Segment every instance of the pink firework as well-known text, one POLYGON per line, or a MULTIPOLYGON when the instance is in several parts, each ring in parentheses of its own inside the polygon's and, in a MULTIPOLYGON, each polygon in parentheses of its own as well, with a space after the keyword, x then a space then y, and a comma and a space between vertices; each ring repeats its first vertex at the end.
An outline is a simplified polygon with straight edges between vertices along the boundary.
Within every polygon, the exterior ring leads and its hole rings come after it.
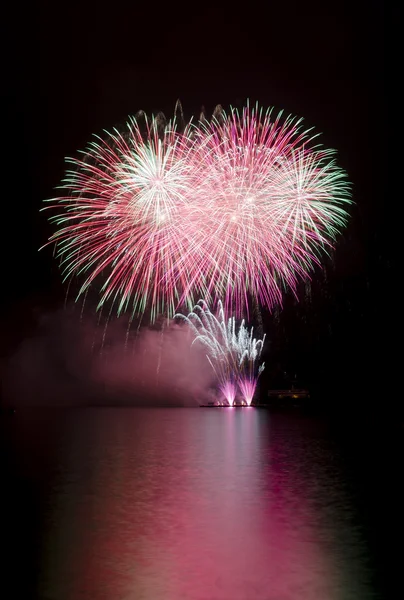
POLYGON ((240 389, 244 404, 250 406, 255 392, 258 378, 265 367, 265 363, 258 365, 265 341, 265 334, 261 340, 254 337, 254 330, 247 327, 243 319, 237 327, 235 317, 228 317, 221 301, 218 302, 217 315, 213 314, 205 302, 201 299, 190 314, 186 316, 179 314, 175 316, 188 325, 194 337, 192 344, 197 343, 205 347, 207 352, 206 356, 218 380, 219 388, 225 397, 229 405, 233 406, 235 400, 237 385, 240 389))
POLYGON ((50 240, 57 242, 59 255, 66 277, 79 274, 84 278, 79 295, 97 280, 101 291, 100 305, 109 300, 118 301, 118 312, 126 311, 131 301, 133 312, 142 312, 150 306, 152 321, 159 312, 173 311, 187 286, 187 268, 195 210, 190 214, 188 196, 198 177, 198 172, 188 158, 190 145, 187 136, 178 136, 173 123, 166 124, 162 130, 160 120, 153 118, 150 123, 146 118, 144 132, 136 119, 129 120, 125 133, 114 132, 107 140, 99 139, 91 143, 83 158, 69 160, 75 169, 68 172, 63 184, 69 195, 57 199, 58 205, 63 207, 63 212, 52 219, 57 222, 59 229, 50 240))
POLYGON ((233 407, 235 398, 236 396, 236 386, 232 381, 228 380, 221 385, 220 388, 225 398, 228 403, 229 407, 233 407))
POLYGON ((190 308, 199 296, 211 302, 224 297, 226 307, 238 316, 242 315, 251 295, 270 308, 280 302, 284 288, 295 289, 298 280, 305 277, 319 260, 321 251, 332 243, 346 220, 345 204, 349 201, 349 187, 344 174, 334 163, 334 153, 313 145, 314 136, 302 128, 301 121, 290 117, 283 118, 247 105, 240 114, 232 109, 228 115, 218 109, 211 121, 186 126, 179 134, 174 121, 167 123, 160 117, 149 120, 144 115, 144 122, 131 118, 123 132, 115 131, 104 139, 96 138, 80 159, 69 159, 73 169, 68 171, 62 186, 66 193, 51 206, 60 212, 53 218, 59 229, 52 237, 66 278, 81 277, 80 296, 93 284, 100 290, 100 306, 107 302, 115 303, 118 313, 128 310, 139 314, 149 309, 152 321, 160 312, 171 316, 184 302, 190 308))
POLYGON ((265 368, 265 363, 259 364, 265 341, 266 335, 261 339, 254 338, 253 328, 249 329, 245 327, 243 321, 239 330, 239 356, 238 383, 241 394, 245 403, 250 407, 256 390, 258 379, 265 368))
POLYGON ((226 304, 239 315, 243 312, 248 292, 269 307, 280 302, 285 286, 295 290, 298 279, 305 277, 315 264, 319 264, 319 250, 332 242, 337 231, 345 222, 346 214, 341 205, 349 201, 349 190, 344 173, 337 168, 333 160, 333 153, 315 147, 310 132, 301 130, 301 121, 291 118, 272 117, 271 110, 264 114, 258 107, 251 109, 247 105, 240 114, 233 109, 228 116, 223 112, 210 122, 202 124, 199 133, 199 143, 191 156, 205 175, 197 191, 205 207, 204 228, 198 246, 204 249, 200 270, 204 275, 207 289, 225 298, 226 304))
POLYGON ((257 384, 257 378, 248 379, 250 378, 240 378, 239 383, 239 387, 243 398, 249 407, 250 407, 253 400, 257 384))

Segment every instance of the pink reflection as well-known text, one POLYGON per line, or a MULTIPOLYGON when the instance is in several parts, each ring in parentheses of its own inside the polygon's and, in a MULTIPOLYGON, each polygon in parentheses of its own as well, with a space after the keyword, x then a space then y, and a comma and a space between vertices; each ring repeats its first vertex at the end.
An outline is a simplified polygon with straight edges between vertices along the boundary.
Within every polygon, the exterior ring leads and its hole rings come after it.
POLYGON ((316 528, 316 515, 305 496, 305 478, 282 457, 282 448, 270 439, 266 414, 254 409, 238 411, 184 409, 180 411, 166 409, 150 411, 125 411, 125 417, 105 414, 92 424, 92 440, 85 439, 86 428, 83 424, 83 447, 76 451, 84 457, 79 467, 75 455, 64 479, 65 488, 60 490, 56 526, 48 546, 52 564, 51 575, 43 594, 63 600, 117 600, 160 600, 245 600, 249 599, 304 600, 339 600, 341 593, 329 553, 316 528))
MULTIPOLYGON (((175 552, 176 574, 182 573, 177 580, 177 593, 179 598, 206 598, 244 600, 248 598, 302 598, 313 600, 334 598, 329 582, 330 568, 322 550, 316 542, 311 543, 313 536, 303 500, 295 496, 295 503, 301 505, 295 517, 288 507, 278 502, 277 491, 283 484, 269 466, 267 481, 262 472, 262 462, 265 452, 259 432, 259 421, 256 410, 227 412, 221 433, 223 441, 221 459, 210 464, 209 470, 203 470, 203 477, 193 479, 188 489, 189 499, 182 505, 181 518, 183 529, 180 541, 174 537, 158 541, 164 544, 168 552, 175 552)), ((206 434, 204 452, 208 452, 216 435, 211 423, 205 423, 209 429, 206 434)), ((202 465, 195 454, 191 461, 196 465, 202 465)))

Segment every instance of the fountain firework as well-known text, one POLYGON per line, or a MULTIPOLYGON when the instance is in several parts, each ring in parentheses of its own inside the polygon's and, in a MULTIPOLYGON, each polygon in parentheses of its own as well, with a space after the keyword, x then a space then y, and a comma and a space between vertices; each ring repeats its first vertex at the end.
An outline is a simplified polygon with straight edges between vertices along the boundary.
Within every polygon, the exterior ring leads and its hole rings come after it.
POLYGON ((261 354, 265 340, 265 333, 262 339, 258 340, 253 337, 253 329, 252 327, 250 333, 242 321, 238 335, 239 341, 240 351, 238 384, 244 400, 249 407, 251 405, 256 389, 258 379, 265 367, 265 363, 263 363, 257 368, 257 364, 261 354))
POLYGON ((229 405, 233 406, 236 395, 237 385, 240 390, 245 404, 251 405, 256 387, 258 377, 264 369, 264 363, 257 369, 257 363, 262 351, 265 335, 262 340, 256 340, 253 336, 253 329, 248 330, 243 319, 237 330, 235 317, 226 318, 225 312, 222 302, 218 302, 217 316, 212 313, 205 301, 200 300, 191 313, 186 316, 179 314, 175 315, 188 324, 194 336, 192 344, 201 343, 207 350, 207 358, 216 375, 220 389, 229 405))
POLYGON ((152 322, 162 313, 172 315, 184 303, 190 310, 198 296, 210 303, 224 297, 226 306, 240 316, 245 308, 248 296, 254 297, 269 308, 280 302, 285 286, 295 290, 298 279, 305 277, 319 261, 321 252, 332 246, 338 231, 345 225, 347 214, 344 207, 351 199, 345 173, 335 165, 335 152, 314 144, 315 135, 302 127, 302 120, 247 105, 240 114, 232 108, 227 115, 220 107, 210 120, 203 117, 196 124, 168 121, 161 115, 150 119, 143 113, 129 119, 125 129, 94 139, 80 158, 67 159, 71 167, 61 186, 65 193, 51 204, 59 213, 52 217, 58 228, 49 241, 57 244, 57 252, 66 278, 78 275, 83 278, 78 294, 83 294, 96 280, 100 294, 99 307, 109 301, 120 313, 127 310, 142 314, 149 309, 152 322))

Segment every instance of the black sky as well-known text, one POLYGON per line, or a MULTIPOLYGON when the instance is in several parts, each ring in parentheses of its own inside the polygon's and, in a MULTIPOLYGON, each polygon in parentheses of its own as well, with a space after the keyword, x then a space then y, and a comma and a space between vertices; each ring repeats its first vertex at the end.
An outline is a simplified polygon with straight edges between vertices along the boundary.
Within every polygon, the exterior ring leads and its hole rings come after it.
POLYGON ((21 337, 28 326, 25 318, 33 304, 56 304, 63 295, 58 269, 49 251, 36 252, 50 233, 44 215, 39 213, 42 199, 51 197, 64 172, 63 159, 84 146, 92 134, 113 126, 138 110, 172 112, 177 98, 181 99, 186 115, 197 114, 202 104, 210 111, 216 105, 242 104, 246 98, 299 115, 323 133, 323 143, 339 150, 339 160, 353 183, 354 205, 348 228, 339 241, 332 261, 328 261, 325 276, 316 271, 310 303, 303 296, 299 305, 287 296, 284 311, 276 321, 266 316, 272 342, 271 361, 290 371, 298 370, 309 384, 332 382, 338 389, 353 384, 357 391, 366 380, 366 395, 394 379, 390 347, 395 311, 384 291, 390 278, 390 244, 386 226, 386 200, 383 195, 385 137, 383 87, 383 5, 374 1, 328 3, 311 1, 303 2, 219 5, 139 3, 35 2, 28 7, 14 5, 4 23, 3 144, 6 154, 3 164, 3 282, 7 282, 2 297, 3 321, 21 337))

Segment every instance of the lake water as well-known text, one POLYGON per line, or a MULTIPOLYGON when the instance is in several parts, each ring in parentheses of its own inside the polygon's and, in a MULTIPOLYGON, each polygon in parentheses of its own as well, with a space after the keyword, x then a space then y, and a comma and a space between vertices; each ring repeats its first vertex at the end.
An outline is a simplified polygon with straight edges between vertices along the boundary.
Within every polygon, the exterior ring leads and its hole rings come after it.
POLYGON ((377 598, 377 567, 369 521, 362 509, 364 489, 361 482, 362 465, 350 467, 340 443, 323 420, 294 415, 275 415, 259 409, 104 409, 20 411, 3 425, 7 463, 8 513, 7 535, 8 577, 15 595, 7 594, 7 599, 78 600, 357 600, 377 598))

